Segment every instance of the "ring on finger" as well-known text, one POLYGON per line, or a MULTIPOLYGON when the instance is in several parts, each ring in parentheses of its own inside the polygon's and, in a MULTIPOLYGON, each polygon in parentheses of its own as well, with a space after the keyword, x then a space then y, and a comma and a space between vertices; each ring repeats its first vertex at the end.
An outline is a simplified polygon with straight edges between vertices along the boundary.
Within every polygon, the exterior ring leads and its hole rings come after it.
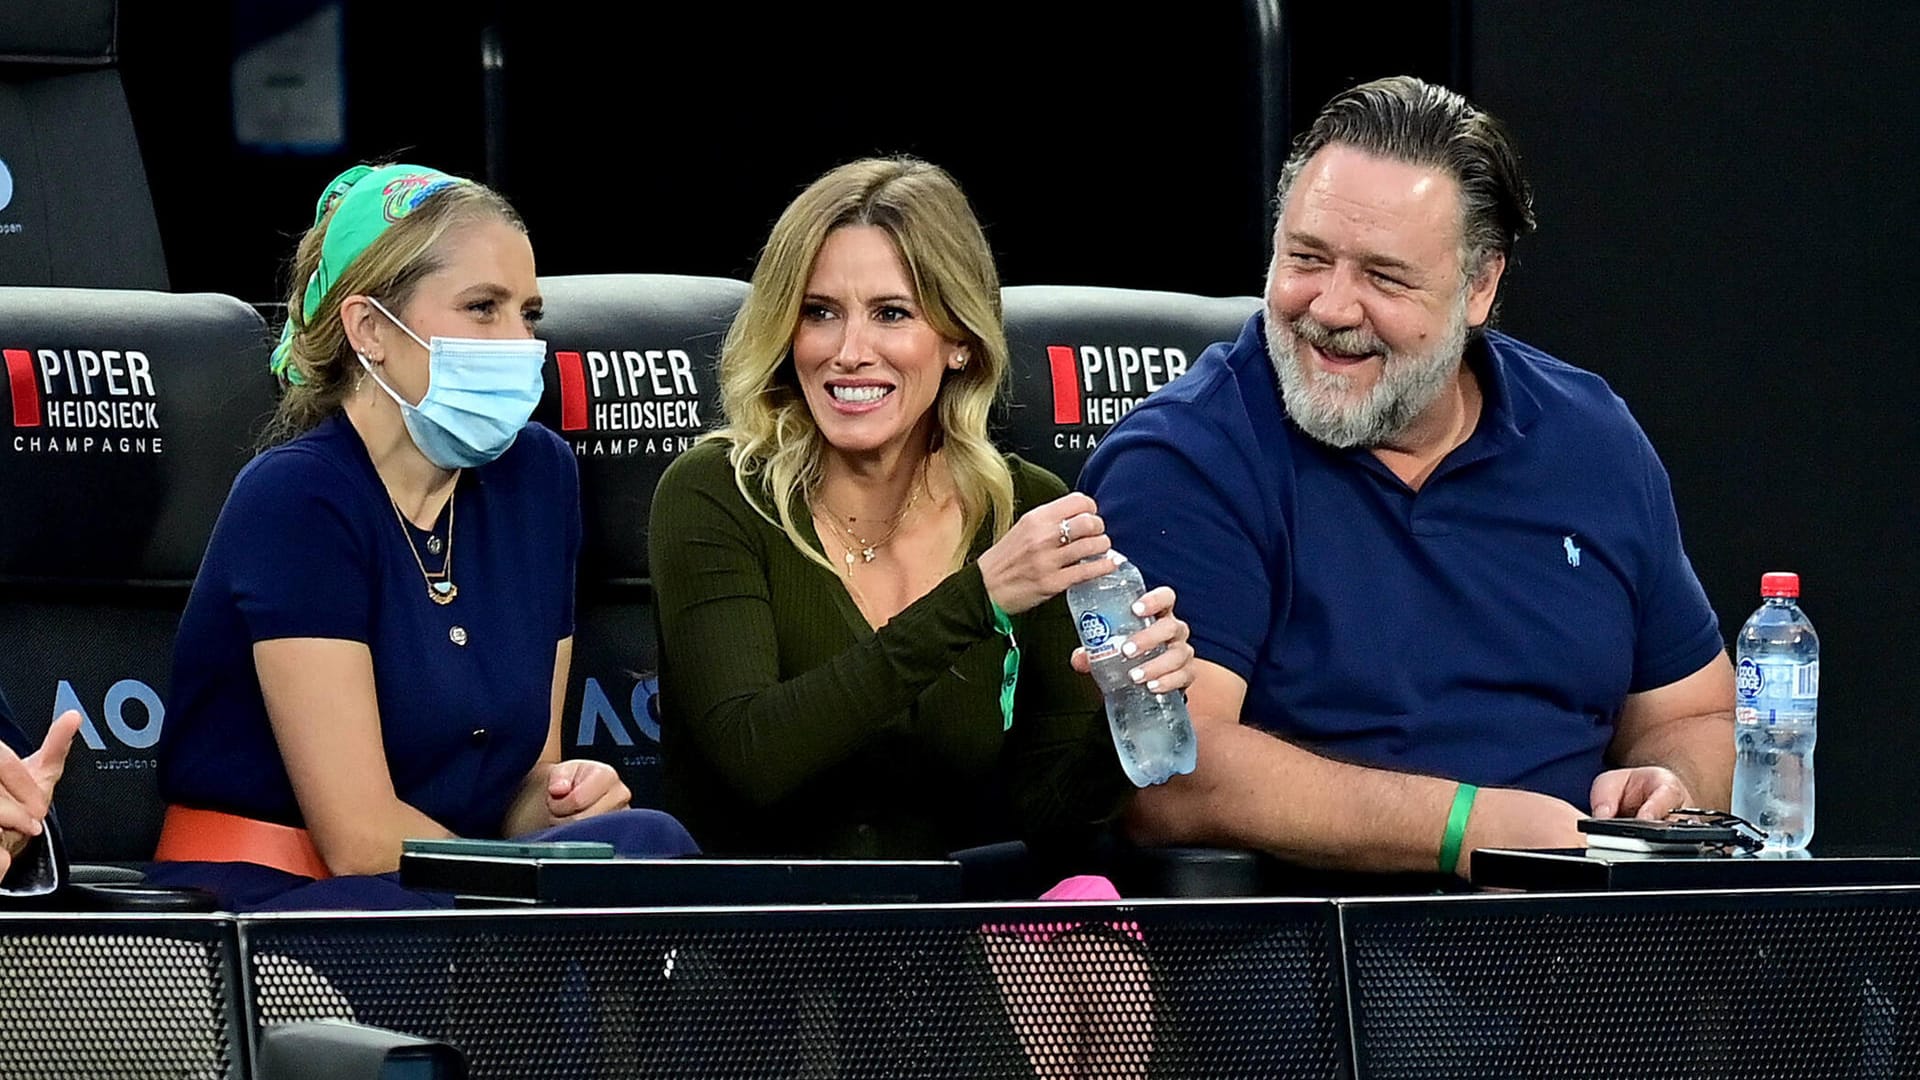
POLYGON ((1071 523, 1071 518, 1061 520, 1058 527, 1059 533, 1060 545, 1065 546, 1073 542, 1073 535, 1071 523))

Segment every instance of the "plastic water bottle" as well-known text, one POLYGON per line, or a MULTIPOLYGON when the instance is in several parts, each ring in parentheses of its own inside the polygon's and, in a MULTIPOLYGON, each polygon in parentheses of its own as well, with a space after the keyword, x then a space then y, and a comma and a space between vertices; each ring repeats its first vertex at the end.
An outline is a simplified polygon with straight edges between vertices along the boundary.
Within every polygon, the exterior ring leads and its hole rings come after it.
POLYGON ((1806 847, 1815 829, 1814 753, 1819 675, 1819 638, 1798 605, 1799 579, 1795 573, 1766 573, 1762 578, 1763 604, 1740 630, 1736 646, 1736 756, 1732 811, 1764 832, 1768 849, 1797 850, 1806 847))
POLYGON ((1138 788, 1164 783, 1174 775, 1190 773, 1196 765, 1197 748, 1185 700, 1179 693, 1155 693, 1131 681, 1130 671, 1164 652, 1164 646, 1128 658, 1121 649, 1130 636, 1149 624, 1131 609, 1146 591, 1141 571, 1116 550, 1093 558, 1110 560, 1114 568, 1103 576, 1069 588, 1067 598, 1095 679, 1104 695, 1111 733, 1123 770, 1138 788))

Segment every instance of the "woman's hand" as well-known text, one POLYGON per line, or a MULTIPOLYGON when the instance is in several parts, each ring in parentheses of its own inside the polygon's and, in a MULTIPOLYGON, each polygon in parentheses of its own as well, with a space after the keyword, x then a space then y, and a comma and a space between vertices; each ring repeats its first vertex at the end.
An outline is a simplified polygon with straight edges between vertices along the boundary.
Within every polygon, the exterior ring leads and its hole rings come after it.
POLYGON ((603 762, 583 758, 558 762, 549 770, 546 787, 546 809, 551 825, 560 825, 628 807, 632 795, 613 767, 603 762))
POLYGON ((1093 499, 1076 491, 1035 508, 1021 517, 1004 537, 982 554, 978 562, 991 601, 1011 615, 1028 611, 1078 583, 1095 579, 1112 569, 1106 560, 1082 564, 1082 560, 1105 553, 1112 547, 1093 499))
POLYGON ((40 748, 24 760, 0 743, 0 878, 10 869, 13 857, 21 852, 32 838, 44 831, 44 820, 50 812, 54 788, 63 773, 67 756, 80 724, 80 714, 70 709, 54 720, 40 748))
MULTIPOLYGON (((1132 681, 1156 693, 1166 693, 1183 690, 1193 682, 1192 662, 1196 656, 1189 642, 1189 625, 1173 613, 1175 594, 1170 587, 1163 586, 1148 591, 1135 605, 1135 613, 1149 619, 1149 624, 1132 635, 1122 646, 1122 654, 1129 659, 1143 658, 1128 672, 1132 681), (1164 650, 1156 656, 1153 651, 1164 646, 1164 650)), ((1075 648, 1070 661, 1075 670, 1087 674, 1090 669, 1084 648, 1075 648)))

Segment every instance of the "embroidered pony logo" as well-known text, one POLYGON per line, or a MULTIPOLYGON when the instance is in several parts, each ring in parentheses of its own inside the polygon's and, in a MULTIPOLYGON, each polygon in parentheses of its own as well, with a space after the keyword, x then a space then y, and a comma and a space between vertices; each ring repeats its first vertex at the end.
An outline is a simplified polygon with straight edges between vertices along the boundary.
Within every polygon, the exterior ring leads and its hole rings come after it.
POLYGON ((1581 565, 1582 557, 1582 549, 1575 544, 1573 535, 1569 534, 1563 537, 1563 545, 1568 565, 1577 568, 1581 565))

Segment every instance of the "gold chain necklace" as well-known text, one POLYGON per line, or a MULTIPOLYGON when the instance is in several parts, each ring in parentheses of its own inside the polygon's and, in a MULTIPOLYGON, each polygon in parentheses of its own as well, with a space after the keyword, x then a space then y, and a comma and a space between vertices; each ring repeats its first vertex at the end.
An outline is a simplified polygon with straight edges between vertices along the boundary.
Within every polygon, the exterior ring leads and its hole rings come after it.
POLYGON ((454 520, 456 490, 450 493, 447 507, 448 527, 445 545, 445 557, 441 570, 436 573, 430 573, 426 570, 411 529, 396 502, 390 498, 390 504, 393 508, 404 537, 426 584, 429 597, 435 604, 443 606, 452 603, 458 594, 458 588, 450 578, 453 554, 454 520))
POLYGON ((891 517, 888 531, 877 540, 869 541, 855 533, 850 525, 859 519, 847 515, 847 524, 842 524, 839 515, 826 505, 824 499, 816 499, 815 503, 820 513, 844 538, 840 543, 845 549, 844 559, 850 574, 856 563, 856 549, 859 554, 859 560, 868 563, 875 561, 878 551, 896 535, 915 506, 924 483, 927 458, 923 458, 918 469, 907 502, 891 517))

